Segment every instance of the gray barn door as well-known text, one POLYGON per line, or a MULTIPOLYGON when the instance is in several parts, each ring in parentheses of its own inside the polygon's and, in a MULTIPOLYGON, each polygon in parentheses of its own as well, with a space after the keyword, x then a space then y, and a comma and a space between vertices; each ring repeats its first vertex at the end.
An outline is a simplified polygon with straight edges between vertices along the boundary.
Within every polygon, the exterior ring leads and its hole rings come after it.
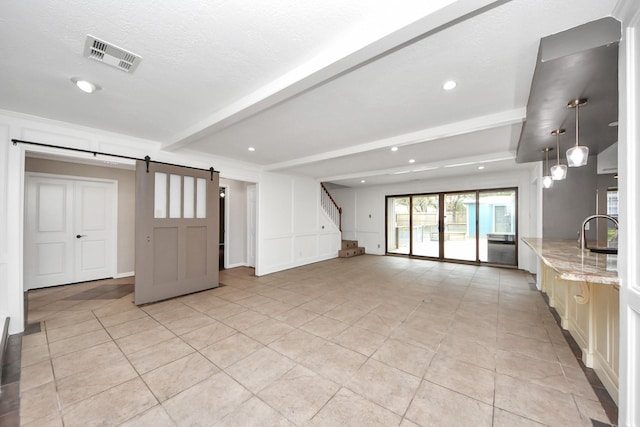
POLYGON ((219 282, 218 272, 219 216, 218 194, 219 178, 217 173, 213 173, 213 181, 210 172, 168 165, 150 163, 148 171, 145 161, 138 161, 136 168, 136 196, 135 303, 139 305, 217 287, 219 282))

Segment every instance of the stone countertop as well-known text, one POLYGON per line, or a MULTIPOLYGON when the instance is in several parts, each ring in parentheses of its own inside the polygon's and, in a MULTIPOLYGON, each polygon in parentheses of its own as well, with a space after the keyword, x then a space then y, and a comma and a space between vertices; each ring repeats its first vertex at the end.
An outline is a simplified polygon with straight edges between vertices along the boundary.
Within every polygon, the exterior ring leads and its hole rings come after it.
POLYGON ((611 255, 594 253, 587 250, 582 251, 574 240, 561 240, 534 238, 521 238, 523 242, 531 248, 544 263, 556 271, 560 279, 575 281, 585 281, 591 283, 619 285, 619 279, 617 271, 617 255, 611 255))

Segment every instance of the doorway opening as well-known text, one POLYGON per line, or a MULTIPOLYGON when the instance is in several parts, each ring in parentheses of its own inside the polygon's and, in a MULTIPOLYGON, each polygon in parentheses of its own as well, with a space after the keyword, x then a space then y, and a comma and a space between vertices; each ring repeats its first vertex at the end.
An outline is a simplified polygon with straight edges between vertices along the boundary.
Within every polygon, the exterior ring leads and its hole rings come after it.
POLYGON ((226 204, 226 196, 227 188, 222 186, 219 189, 219 270, 225 270, 225 243, 226 235, 225 237, 226 229, 226 214, 225 210, 226 204))

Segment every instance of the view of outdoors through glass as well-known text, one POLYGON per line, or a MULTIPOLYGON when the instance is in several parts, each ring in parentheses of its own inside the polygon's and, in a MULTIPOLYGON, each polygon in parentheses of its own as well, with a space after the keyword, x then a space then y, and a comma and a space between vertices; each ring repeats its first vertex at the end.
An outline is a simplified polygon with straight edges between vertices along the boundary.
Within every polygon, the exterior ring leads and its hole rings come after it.
POLYGON ((402 254, 454 260, 477 261, 509 265, 516 265, 516 189, 500 189, 404 196, 387 196, 387 253, 402 254))

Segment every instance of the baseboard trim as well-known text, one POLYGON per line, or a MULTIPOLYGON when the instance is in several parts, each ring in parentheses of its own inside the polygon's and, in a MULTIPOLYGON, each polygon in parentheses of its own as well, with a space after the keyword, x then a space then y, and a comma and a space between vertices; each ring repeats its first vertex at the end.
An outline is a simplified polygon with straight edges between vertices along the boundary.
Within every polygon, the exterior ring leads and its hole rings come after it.
POLYGON ((233 264, 228 265, 230 266, 225 267, 225 269, 230 269, 240 267, 252 267, 245 263, 235 263, 233 264))
MULTIPOLYGON (((2 335, 0 342, 0 379, 2 378, 2 374, 4 363, 4 359, 9 337, 8 331, 9 329, 10 317, 6 317, 3 321, 2 335)), ((0 392, 1 394, 1 389, 0 392)))
POLYGON ((114 276, 115 280, 116 279, 122 278, 135 276, 135 272, 131 271, 133 272, 127 272, 119 273, 115 275, 114 276))

